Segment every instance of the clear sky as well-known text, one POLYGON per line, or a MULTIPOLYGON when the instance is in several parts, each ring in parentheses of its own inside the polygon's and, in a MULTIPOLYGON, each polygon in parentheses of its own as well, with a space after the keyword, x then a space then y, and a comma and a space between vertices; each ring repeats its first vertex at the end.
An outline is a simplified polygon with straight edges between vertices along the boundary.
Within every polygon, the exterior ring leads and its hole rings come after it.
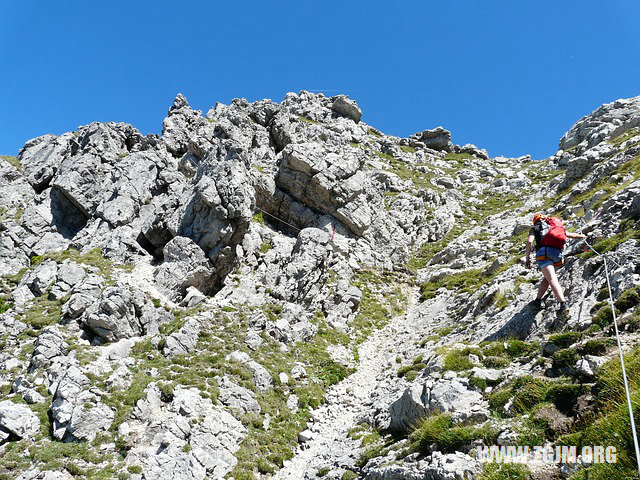
POLYGON ((640 2, 633 0, 494 1, 490 0, 446 1, 237 1, 1 0, 0 13, 0 154, 15 154, 27 139, 46 133, 60 134, 92 121, 125 121, 146 133, 157 132, 176 93, 183 92, 192 106, 205 111, 218 101, 225 103, 236 97, 282 100, 287 91, 319 90, 331 95, 343 92, 356 99, 363 111, 363 120, 387 133, 403 136, 440 125, 452 131, 454 144, 473 143, 488 150, 491 155, 517 156, 528 153, 539 159, 556 152, 558 139, 576 121, 601 104, 620 98, 640 95, 640 2))

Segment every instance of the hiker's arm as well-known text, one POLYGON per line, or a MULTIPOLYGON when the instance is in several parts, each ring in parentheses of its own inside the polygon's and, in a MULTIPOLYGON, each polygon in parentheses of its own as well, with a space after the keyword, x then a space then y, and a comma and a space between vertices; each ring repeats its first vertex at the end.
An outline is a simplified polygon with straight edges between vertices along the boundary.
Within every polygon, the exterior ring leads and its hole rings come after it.
POLYGON ((583 234, 576 233, 570 232, 566 232, 566 234, 567 238, 576 239, 582 239, 587 238, 587 236, 583 234))
POLYGON ((532 243, 534 240, 534 235, 530 234, 527 239, 526 245, 525 256, 525 266, 528 270, 530 267, 530 256, 532 243))

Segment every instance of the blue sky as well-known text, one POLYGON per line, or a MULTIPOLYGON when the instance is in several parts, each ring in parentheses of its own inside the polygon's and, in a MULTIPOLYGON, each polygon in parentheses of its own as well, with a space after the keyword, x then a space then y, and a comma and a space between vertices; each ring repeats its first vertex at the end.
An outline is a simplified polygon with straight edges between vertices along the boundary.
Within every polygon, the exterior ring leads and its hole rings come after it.
POLYGON ((234 97, 282 99, 287 91, 323 90, 330 96, 342 91, 357 100, 363 111, 363 120, 387 133, 403 136, 440 125, 452 131, 454 144, 474 143, 495 155, 517 156, 528 153, 539 159, 555 152, 559 138, 574 122, 603 103, 640 94, 640 4, 637 0, 621 1, 403 1, 224 1, 74 1, 3 0, 0 5, 0 101, 0 154, 15 154, 27 139, 46 133, 60 134, 92 121, 126 121, 145 133, 157 132, 177 91, 185 94, 193 107, 207 111, 217 100, 227 104, 234 97))

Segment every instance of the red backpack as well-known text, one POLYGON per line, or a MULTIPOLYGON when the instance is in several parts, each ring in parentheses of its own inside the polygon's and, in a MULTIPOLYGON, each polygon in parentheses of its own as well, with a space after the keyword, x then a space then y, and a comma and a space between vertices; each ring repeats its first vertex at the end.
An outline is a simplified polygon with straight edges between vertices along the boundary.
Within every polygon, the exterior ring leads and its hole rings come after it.
POLYGON ((549 246, 561 249, 564 247, 567 238, 565 229, 562 220, 556 217, 543 217, 535 223, 540 223, 540 228, 538 232, 537 228, 535 233, 539 233, 539 238, 536 238, 537 246, 549 246))

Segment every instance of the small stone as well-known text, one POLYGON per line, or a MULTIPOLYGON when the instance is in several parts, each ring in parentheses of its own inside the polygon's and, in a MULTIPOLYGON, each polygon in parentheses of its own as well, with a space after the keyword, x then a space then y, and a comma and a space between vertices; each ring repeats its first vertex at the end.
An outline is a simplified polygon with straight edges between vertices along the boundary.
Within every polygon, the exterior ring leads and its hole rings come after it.
POLYGON ((307 429, 302 431, 298 434, 298 439, 299 443, 305 443, 309 441, 313 438, 313 433, 311 430, 307 429))

